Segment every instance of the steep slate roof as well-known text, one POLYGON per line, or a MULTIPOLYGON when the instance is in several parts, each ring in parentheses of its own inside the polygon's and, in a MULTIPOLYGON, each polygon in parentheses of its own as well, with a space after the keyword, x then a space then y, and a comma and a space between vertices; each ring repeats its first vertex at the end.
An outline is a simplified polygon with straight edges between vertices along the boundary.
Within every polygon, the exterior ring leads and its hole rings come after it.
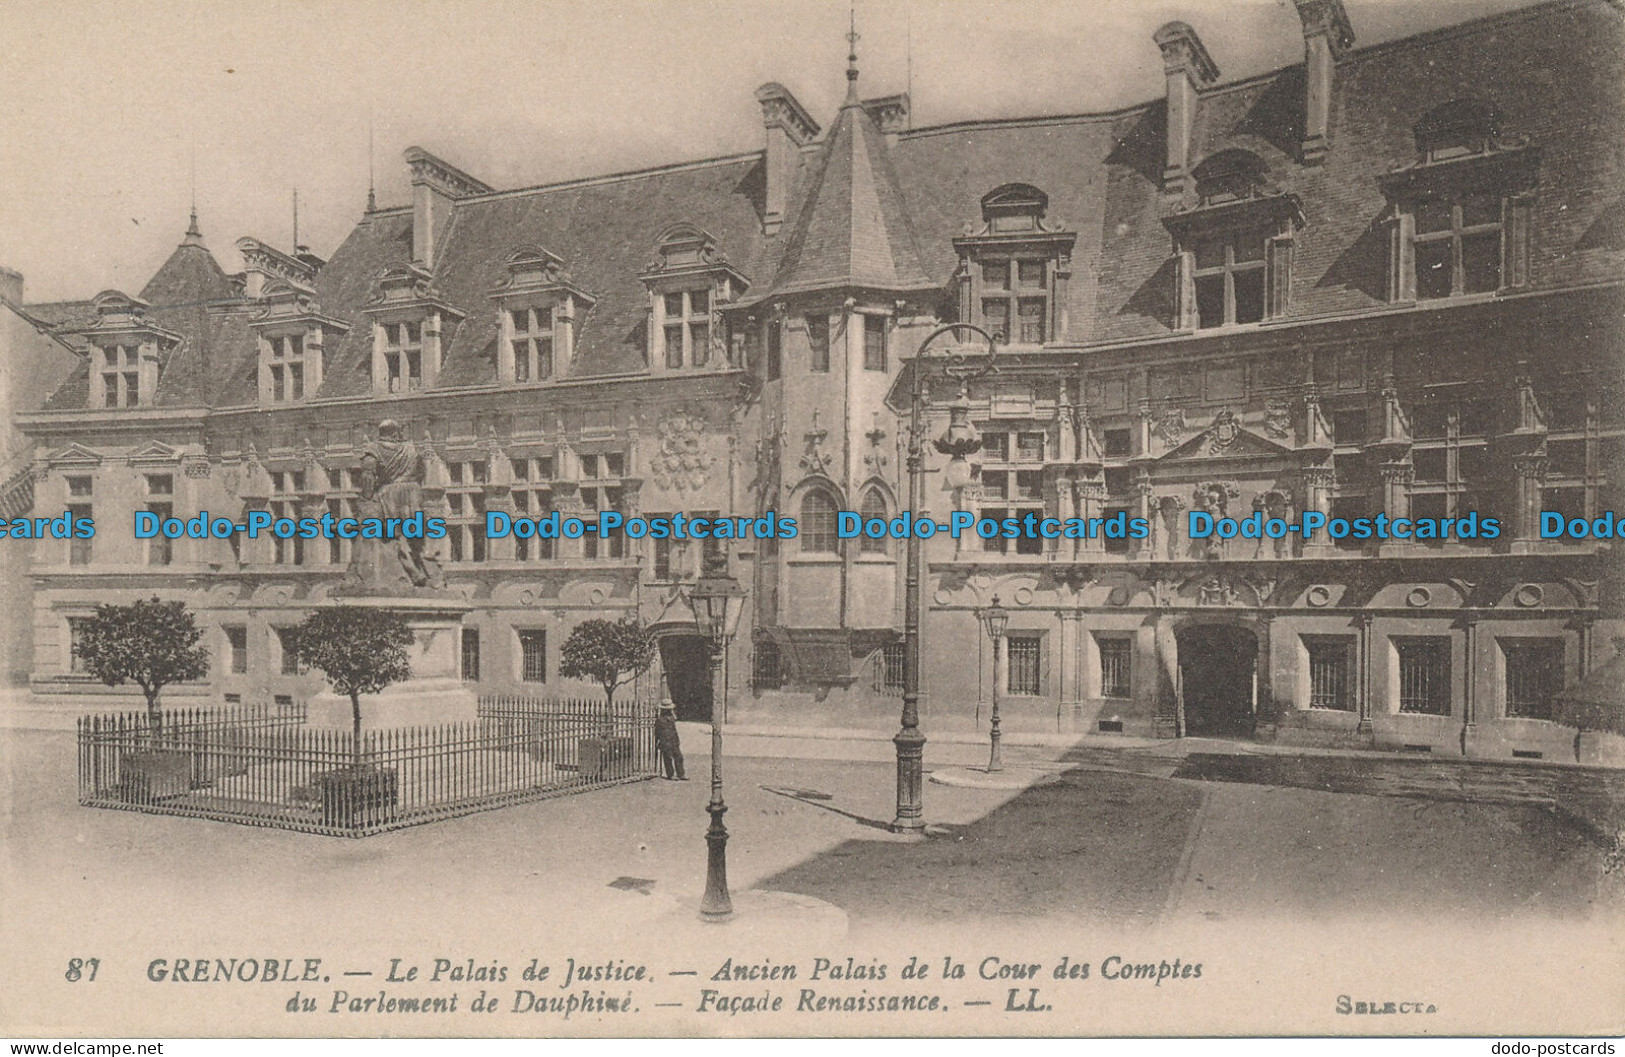
POLYGON ((849 71, 849 92, 833 128, 811 166, 797 215, 792 218, 779 269, 764 297, 832 287, 860 287, 883 290, 916 290, 937 287, 922 267, 914 233, 883 135, 857 96, 855 69, 849 71))
POLYGON ((154 306, 171 306, 230 298, 236 295, 231 283, 203 241, 194 209, 185 238, 143 288, 140 297, 154 306))
MULTIPOLYGON (((1160 189, 1165 110, 1161 99, 1115 112, 966 123, 904 131, 891 147, 852 91, 824 140, 801 154, 780 236, 762 235, 763 152, 460 199, 438 252, 433 287, 465 317, 446 333, 440 387, 495 384, 498 318, 490 298, 513 251, 530 244, 555 253, 596 304, 579 318, 575 361, 558 369, 576 378, 643 371, 648 294, 638 276, 650 262, 658 233, 683 221, 708 231, 729 263, 751 281, 743 301, 844 286, 944 292, 958 262, 951 240, 980 215, 981 196, 1004 183, 1031 183, 1049 195, 1048 221, 1076 233, 1065 342, 1084 344, 1151 338, 1174 332, 1175 277, 1170 238, 1160 220, 1174 208, 1160 189)), ((1618 142, 1625 141, 1616 74, 1623 60, 1618 16, 1604 0, 1552 0, 1538 5, 1351 52, 1337 64, 1329 154, 1318 168, 1296 161, 1305 87, 1301 64, 1201 92, 1191 152, 1193 163, 1227 147, 1244 147, 1264 160, 1270 187, 1300 196, 1308 220, 1296 239, 1291 295, 1294 319, 1386 306, 1383 174, 1417 160, 1412 125, 1432 106, 1473 96, 1498 105, 1507 135, 1528 137, 1543 153, 1530 260, 1532 290, 1618 278, 1625 270, 1618 142)), ((246 324, 249 311, 203 246, 182 244, 144 290, 154 321, 185 336, 165 367, 157 403, 241 406, 255 401, 256 351, 246 324)), ((323 313, 350 323, 349 333, 329 344, 322 396, 362 395, 370 390, 371 336, 364 307, 382 270, 412 260, 411 209, 369 211, 316 276, 316 296, 323 313)), ((49 406, 84 407, 83 376, 66 384, 49 406)))

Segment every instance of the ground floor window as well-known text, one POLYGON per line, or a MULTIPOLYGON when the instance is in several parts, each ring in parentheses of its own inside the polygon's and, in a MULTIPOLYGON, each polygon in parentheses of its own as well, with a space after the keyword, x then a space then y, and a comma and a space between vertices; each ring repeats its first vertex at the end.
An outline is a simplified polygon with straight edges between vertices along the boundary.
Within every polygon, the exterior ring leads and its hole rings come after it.
POLYGON ((229 653, 229 670, 231 674, 245 674, 248 670, 248 631, 246 626, 224 626, 224 631, 229 653))
POLYGON ((80 654, 80 649, 90 617, 67 617, 69 636, 69 649, 68 668, 71 673, 83 673, 88 671, 80 654))
POLYGON ((1131 679, 1132 665, 1132 640, 1127 638, 1099 638, 1098 643, 1100 662, 1101 683, 1100 692, 1103 698, 1130 698, 1132 687, 1131 679))
POLYGON ((522 682, 543 683, 547 682, 546 649, 546 631, 538 629, 519 629, 517 633, 521 653, 520 678, 522 682))
POLYGON ((1306 637, 1304 641, 1308 656, 1309 680, 1309 697, 1308 704, 1309 708, 1348 711, 1353 709, 1351 669, 1352 641, 1341 637, 1306 637))
POLYGON ((480 634, 478 628, 462 628, 461 632, 460 653, 460 666, 461 678, 466 681, 478 681, 480 677, 480 634))
POLYGON ((292 643, 293 628, 273 628, 280 657, 280 673, 284 675, 297 675, 299 670, 297 655, 291 647, 292 643))
POLYGON ((1404 713, 1442 715, 1450 715, 1451 668, 1449 639, 1441 638, 1395 639, 1395 646, 1398 658, 1399 690, 1399 712, 1404 713))
POLYGON ((878 655, 875 673, 875 690, 879 692, 900 692, 904 687, 904 672, 905 656, 904 643, 900 641, 885 645, 878 655))
POLYGON ((1523 640, 1502 640, 1501 645, 1505 660, 1505 714, 1510 718, 1551 719, 1553 699, 1563 687, 1564 645, 1561 639, 1527 639, 1523 640))
POLYGON ((756 642, 753 659, 752 672, 752 687, 757 690, 775 690, 782 687, 784 679, 781 655, 778 645, 772 641, 762 640, 756 642))
POLYGON ((1019 636, 1013 635, 1006 638, 1007 692, 1013 695, 1041 695, 1041 638, 1037 636, 1019 636))

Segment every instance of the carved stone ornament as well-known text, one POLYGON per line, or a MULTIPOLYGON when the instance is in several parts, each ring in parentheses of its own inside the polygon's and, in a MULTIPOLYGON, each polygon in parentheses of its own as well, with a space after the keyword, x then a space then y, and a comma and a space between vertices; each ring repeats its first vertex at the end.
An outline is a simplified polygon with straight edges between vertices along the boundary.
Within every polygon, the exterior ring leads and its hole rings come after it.
POLYGON ((1240 435, 1240 427, 1233 412, 1224 409, 1217 414, 1211 427, 1207 452, 1211 455, 1225 454, 1233 446, 1240 435))
POLYGON ((1266 405, 1265 433, 1268 437, 1279 440, 1288 438, 1291 433, 1292 406, 1290 401, 1278 398, 1269 400, 1266 405))
POLYGON ((658 422, 659 448, 651 461, 652 476, 659 487, 678 492, 701 489, 706 483, 715 458, 704 448, 704 438, 708 431, 708 423, 703 415, 691 409, 675 408, 664 413, 658 422))
POLYGON ((1181 407, 1165 411, 1157 416, 1152 432, 1170 448, 1178 445, 1187 428, 1184 411, 1181 407))
POLYGON ((1197 604, 1203 606, 1229 606, 1234 604, 1236 595, 1233 585, 1221 577, 1211 577, 1201 583, 1197 591, 1197 604))

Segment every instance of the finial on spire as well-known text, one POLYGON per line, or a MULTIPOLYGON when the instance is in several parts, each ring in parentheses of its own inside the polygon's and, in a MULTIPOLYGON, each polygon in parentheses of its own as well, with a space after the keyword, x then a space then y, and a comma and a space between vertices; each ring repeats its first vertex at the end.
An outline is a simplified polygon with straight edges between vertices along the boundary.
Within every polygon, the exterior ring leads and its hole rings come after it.
POLYGON ((846 73, 848 84, 848 102, 857 102, 857 83, 859 75, 857 64, 856 45, 860 37, 855 28, 855 7, 849 9, 849 32, 846 36, 849 44, 848 67, 846 73))
POLYGON ((196 207, 194 203, 190 211, 189 223, 182 245, 202 245, 202 237, 196 207))

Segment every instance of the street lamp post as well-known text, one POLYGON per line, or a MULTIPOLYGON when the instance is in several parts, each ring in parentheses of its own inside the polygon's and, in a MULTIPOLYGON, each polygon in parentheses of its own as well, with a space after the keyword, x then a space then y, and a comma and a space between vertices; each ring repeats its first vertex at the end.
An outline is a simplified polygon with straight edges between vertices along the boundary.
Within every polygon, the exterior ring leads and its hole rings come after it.
POLYGON ((994 594, 991 606, 981 612, 981 617, 993 646, 992 692, 990 718, 990 756, 987 771, 991 773, 1002 771, 1000 720, 1000 662, 1005 633, 1009 623, 1009 612, 1000 605, 998 596, 994 594))
POLYGON ((729 574, 724 556, 712 559, 687 595, 698 631, 708 640, 708 660, 712 695, 711 718, 711 784, 709 805, 710 824, 705 837, 708 846, 706 887, 701 906, 701 915, 713 920, 722 920, 733 913, 726 875, 726 853, 728 833, 722 819, 726 811, 722 789, 722 712, 725 706, 726 688, 725 668, 727 647, 736 633, 747 591, 729 574))
MULTIPOLYGON (((926 354, 930 345, 945 334, 967 331, 979 336, 987 345, 986 357, 971 357, 959 352, 943 356, 944 372, 961 380, 961 397, 951 406, 949 430, 933 444, 939 452, 952 457, 944 476, 956 490, 969 482, 970 472, 964 457, 980 449, 981 443, 969 421, 968 387, 971 380, 992 371, 997 339, 975 324, 951 323, 934 329, 921 343, 911 363, 912 376, 907 460, 909 512, 917 517, 924 505, 924 474, 926 354)), ((917 533, 909 533, 906 548, 904 639, 904 684, 900 731, 895 735, 897 807, 892 829, 900 834, 923 836, 923 751, 926 739, 919 728, 920 638, 922 607, 923 542, 917 533)))

